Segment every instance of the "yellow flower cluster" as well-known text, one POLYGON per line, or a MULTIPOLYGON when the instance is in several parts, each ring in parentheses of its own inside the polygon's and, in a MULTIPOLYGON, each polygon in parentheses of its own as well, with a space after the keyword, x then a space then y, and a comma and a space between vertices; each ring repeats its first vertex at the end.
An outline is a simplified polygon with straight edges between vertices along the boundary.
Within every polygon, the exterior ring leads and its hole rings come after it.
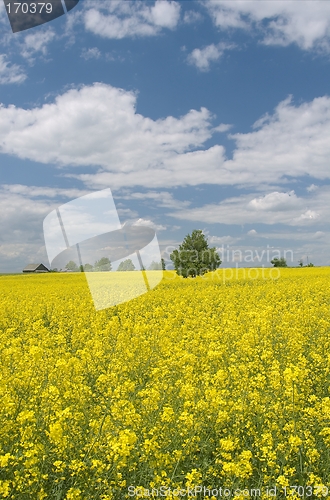
MULTIPOLYGON (((37 499, 88 499, 113 500, 131 498, 134 489, 137 498, 156 497, 160 487, 167 488, 167 498, 179 498, 174 492, 198 487, 241 489, 287 488, 291 485, 309 485, 318 489, 314 496, 325 496, 330 467, 330 269, 326 268, 280 269, 276 277, 267 270, 247 276, 243 269, 231 275, 225 270, 192 279, 181 279, 171 272, 165 272, 163 281, 152 291, 124 304, 100 311, 95 310, 84 274, 56 274, 0 277, 1 308, 0 325, 0 498, 24 500, 37 499)), ((208 498, 219 498, 212 491, 208 498)))

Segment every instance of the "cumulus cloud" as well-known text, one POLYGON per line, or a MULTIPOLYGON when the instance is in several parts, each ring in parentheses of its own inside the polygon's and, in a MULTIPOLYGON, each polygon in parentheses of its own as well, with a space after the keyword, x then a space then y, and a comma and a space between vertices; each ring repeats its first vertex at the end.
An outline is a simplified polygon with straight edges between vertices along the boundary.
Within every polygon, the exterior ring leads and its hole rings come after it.
POLYGON ((268 193, 261 197, 253 197, 252 194, 229 198, 217 204, 211 204, 170 213, 169 215, 178 219, 198 221, 205 223, 235 224, 236 225, 262 223, 267 225, 280 224, 284 224, 288 226, 304 226, 327 225, 330 215, 330 205, 329 200, 330 190, 330 186, 325 186, 307 198, 298 197, 292 190, 288 193, 277 193, 279 192, 268 193))
POLYGON ((15 83, 19 84, 25 81, 27 76, 19 65, 15 64, 10 64, 5 54, 0 54, 0 84, 11 84, 15 83))
POLYGON ((300 224, 306 222, 304 221, 312 222, 316 222, 318 218, 319 219, 321 214, 318 212, 314 210, 306 210, 304 213, 300 214, 292 219, 293 224, 300 225, 300 224))
POLYGON ((181 7, 178 3, 173 1, 158 0, 154 3, 156 4, 150 8, 150 16, 151 20, 155 25, 163 28, 174 29, 179 21, 181 7))
POLYGON ((226 0, 219 0, 215 2, 211 0, 207 0, 204 4, 211 16, 215 25, 221 29, 242 29, 252 32, 252 28, 259 29, 263 37, 263 43, 270 45, 279 45, 286 46, 294 42, 303 50, 319 49, 330 51, 330 6, 329 2, 318 0, 299 2, 295 0, 279 0, 275 1, 253 0, 237 0, 230 2, 226 0))
POLYGON ((281 102, 276 108, 273 115, 264 117, 255 124, 255 130, 250 133, 232 135, 229 137, 236 140, 236 149, 233 155, 233 159, 226 162, 226 167, 233 172, 237 172, 242 182, 250 184, 252 180, 251 174, 255 175, 258 183, 277 182, 287 176, 295 177, 313 174, 315 178, 323 180, 329 178, 330 132, 330 99, 327 95, 294 107, 291 96, 281 102))
POLYGON ((219 60, 222 56, 226 50, 233 48, 233 45, 222 43, 216 44, 218 45, 212 44, 207 46, 201 49, 197 48, 192 51, 189 55, 187 59, 189 64, 196 66, 200 70, 204 72, 210 70, 210 63, 219 60))
POLYGON ((131 225, 136 226, 145 226, 153 228, 155 231, 159 231, 166 230, 166 226, 159 224, 157 224, 152 221, 148 219, 147 219, 140 218, 131 225))
POLYGON ((120 0, 114 0, 109 2, 101 2, 96 6, 95 2, 88 2, 84 16, 84 21, 86 29, 98 35, 106 38, 121 39, 126 37, 145 36, 152 36, 157 35, 163 28, 174 29, 177 25, 180 18, 180 12, 181 8, 178 2, 162 0, 158 0, 151 6, 142 1, 130 2, 123 2, 120 0))
POLYGON ((192 110, 180 118, 170 116, 154 121, 135 112, 136 94, 102 84, 96 84, 92 86, 71 90, 56 98, 54 103, 26 110, 12 106, 0 106, 0 151, 41 162, 75 166, 85 165, 103 167, 95 174, 86 174, 78 176, 94 188, 105 185, 115 187, 132 185, 155 186, 191 184, 195 185, 204 180, 207 170, 210 176, 223 160, 224 149, 220 146, 208 150, 189 152, 190 149, 200 147, 211 135, 211 114, 205 107, 198 111, 192 110))
POLYGON ((219 133, 227 132, 233 126, 230 124, 221 124, 218 126, 213 128, 213 131, 216 132, 221 132, 219 133))
POLYGON ((263 210, 267 211, 280 210, 287 210, 291 208, 299 205, 301 200, 297 196, 293 190, 287 193, 277 192, 270 193, 262 197, 255 198, 251 200, 247 205, 257 211, 263 210))
MULTIPOLYGON (((231 159, 226 159, 224 146, 217 144, 205 150, 205 143, 214 133, 229 128, 225 123, 212 128, 213 115, 205 108, 193 110, 178 118, 170 116, 155 121, 136 112, 137 94, 103 84, 95 84, 72 89, 57 97, 54 102, 30 109, 17 108, 13 106, 0 106, 0 152, 62 167, 90 166, 90 171, 83 174, 71 170, 66 175, 80 179, 91 189, 100 189, 110 185, 112 189, 136 186, 155 189, 178 186, 194 186, 207 183, 211 184, 243 186, 258 189, 262 186, 279 185, 288 182, 288 176, 295 178, 313 174, 314 179, 322 180, 329 179, 330 135, 330 99, 327 95, 294 107, 291 97, 283 101, 274 109, 274 114, 264 116, 255 123, 252 132, 233 134, 228 136, 237 142, 231 159)), ((274 199, 269 197, 262 201, 253 201, 258 208, 260 204, 273 203, 274 199)), ((295 195, 286 194, 286 203, 295 203, 295 195)), ((275 201, 279 203, 283 197, 280 193, 275 201)))
POLYGON ((308 192, 310 192, 314 191, 318 189, 318 186, 314 184, 312 184, 306 188, 308 192))
POLYGON ((55 37, 55 32, 51 27, 43 31, 38 31, 30 33, 24 37, 24 40, 21 49, 21 55, 25 58, 32 62, 34 61, 34 56, 38 53, 43 54, 41 55, 46 56, 48 52, 48 45, 53 41, 55 37))

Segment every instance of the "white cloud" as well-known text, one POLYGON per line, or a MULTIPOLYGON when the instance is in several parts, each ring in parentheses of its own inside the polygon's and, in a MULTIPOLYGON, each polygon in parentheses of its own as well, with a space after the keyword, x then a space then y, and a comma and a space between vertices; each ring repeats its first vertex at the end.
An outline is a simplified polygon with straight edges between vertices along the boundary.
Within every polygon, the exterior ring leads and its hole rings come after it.
POLYGON ((204 151, 189 152, 189 148, 201 146, 211 135, 211 114, 205 107, 198 111, 192 110, 180 118, 170 116, 154 121, 135 112, 136 94, 102 84, 96 84, 90 87, 83 87, 79 90, 73 89, 60 96, 51 104, 45 104, 41 107, 26 110, 12 106, 0 106, 0 151, 45 163, 56 163, 60 165, 87 166, 95 165, 103 168, 98 173, 78 175, 93 188, 106 185, 113 187, 140 185, 147 187, 181 185, 190 183, 195 185, 205 180, 206 176, 210 177, 221 161, 224 149, 220 146, 204 151))
POLYGON ((67 189, 35 186, 29 186, 17 184, 11 185, 0 185, 0 270, 7 272, 20 272, 26 264, 34 262, 43 262, 47 267, 49 264, 45 248, 45 244, 43 236, 43 221, 46 216, 60 204, 68 199, 74 199, 89 193, 87 191, 71 188, 67 189))
POLYGON ((213 131, 216 132, 221 132, 219 133, 227 132, 233 126, 230 124, 221 124, 218 126, 213 128, 213 131))
POLYGON ((82 50, 81 57, 85 59, 85 60, 94 59, 99 59, 101 55, 101 54, 100 50, 96 47, 95 47, 87 49, 85 48, 82 50))
POLYGON ((216 61, 220 59, 224 53, 224 51, 233 48, 233 45, 222 43, 216 44, 218 45, 212 44, 207 46, 201 49, 197 48, 192 51, 189 55, 187 59, 189 64, 196 66, 199 70, 204 71, 208 71, 210 68, 210 63, 216 61))
MULTIPOLYGON (((312 240, 320 240, 330 236, 330 233, 326 233, 322 231, 318 231, 314 232, 312 230, 308 231, 302 231, 300 227, 299 230, 284 232, 275 231, 273 232, 262 232, 258 233, 258 237, 261 238, 273 241, 274 242, 280 240, 299 241, 304 242, 312 240)), ((250 232, 246 233, 249 234, 250 232)))
POLYGON ((308 192, 312 192, 318 189, 318 186, 314 184, 312 184, 306 188, 308 192))
POLYGON ((20 273, 27 264, 34 263, 42 263, 47 266, 49 266, 48 259, 44 247, 35 243, 17 243, 0 243, 0 267, 3 272, 7 272, 20 273))
POLYGON ((247 206, 259 211, 265 210, 263 211, 283 210, 287 210, 293 207, 299 206, 301 204, 301 200, 297 196, 293 190, 286 193, 276 192, 270 193, 262 197, 252 199, 247 206))
POLYGON ((247 232, 248 237, 249 236, 257 236, 257 234, 258 234, 256 230, 253 229, 247 232))
POLYGON ((136 226, 145 226, 153 228, 155 231, 159 231, 166 230, 166 226, 159 224, 157 224, 152 221, 148 219, 147 219, 140 218, 131 225, 136 226))
POLYGON ((228 245, 233 244, 239 241, 240 241, 241 238, 237 237, 233 237, 229 235, 225 236, 220 236, 222 237, 215 236, 211 236, 208 238, 208 242, 211 244, 222 245, 228 245))
POLYGON ((305 212, 292 219, 292 222, 297 225, 306 221, 310 221, 314 222, 318 219, 320 218, 320 213, 319 213, 314 210, 306 210, 305 212))
POLYGON ((154 5, 150 10, 150 16, 153 23, 157 26, 172 29, 176 27, 180 17, 180 11, 181 7, 178 3, 173 1, 157 0, 154 5))
MULTIPOLYGON (((185 115, 178 118, 170 116, 155 121, 136 112, 137 94, 103 84, 96 84, 70 90, 56 98, 54 102, 30 109, 0 106, 0 152, 45 163, 66 167, 82 166, 91 167, 91 171, 83 174, 70 171, 67 175, 80 179, 91 189, 99 189, 109 186, 113 189, 130 186, 140 186, 153 189, 180 186, 194 186, 207 183, 211 184, 253 187, 260 190, 260 186, 278 186, 289 182, 288 177, 295 178, 312 174, 315 179, 324 180, 330 177, 329 163, 330 151, 330 99, 327 95, 295 107, 290 97, 279 104, 272 115, 265 116, 256 122, 252 132, 235 134, 228 136, 237 142, 232 159, 226 159, 224 146, 218 144, 203 150, 203 145, 216 132, 227 128, 226 123, 212 129, 213 115, 205 108, 190 111, 185 115)), ((295 198, 285 194, 288 203, 293 203, 295 198)), ((252 203, 270 203, 270 198, 252 203)))
POLYGON ((118 203, 116 206, 117 212, 119 216, 120 217, 132 219, 137 217, 138 215, 139 214, 135 211, 128 208, 118 208, 118 203))
POLYGON ((158 205, 156 206, 167 208, 172 208, 177 209, 184 208, 188 207, 191 203, 190 201, 183 201, 174 199, 173 194, 167 191, 148 191, 143 193, 141 192, 134 192, 124 195, 118 196, 119 198, 129 200, 152 200, 153 206, 158 205))
POLYGON ((324 186, 320 190, 305 198, 296 196, 294 192, 284 193, 273 192, 257 198, 252 194, 229 198, 217 204, 209 204, 201 207, 185 209, 167 214, 178 219, 185 220, 199 221, 205 223, 233 224, 238 225, 261 223, 269 225, 278 224, 284 224, 288 226, 306 226, 327 225, 330 217, 330 205, 329 201, 330 191, 330 186, 324 186))
MULTIPOLYGON (((16 231, 14 230, 24 231, 25 227, 22 223, 23 220, 29 219, 33 219, 37 216, 46 216, 51 205, 48 201, 31 199, 27 196, 16 194, 8 190, 1 190, 0 202, 1 208, 1 222, 2 228, 6 227, 9 230, 16 231)), ((35 223, 29 229, 32 235, 35 228, 35 223)), ((0 234, 3 235, 8 231, 1 230, 0 234)))
POLYGON ((312 236, 312 238, 317 240, 324 239, 327 235, 328 234, 322 231, 316 231, 312 236))
MULTIPOLYGON (((47 266, 49 264, 44 244, 43 231, 43 219, 62 202, 58 199, 65 198, 73 199, 89 193, 83 190, 30 186, 13 184, 0 185, 0 270, 7 272, 20 272, 26 264, 33 262, 42 262, 47 266)), ((128 208, 120 207, 121 203, 116 203, 119 215, 123 218, 130 218, 129 223, 135 226, 148 226, 159 232, 168 229, 165 225, 156 223, 150 218, 137 218, 137 212, 128 208)))
POLYGON ((55 31, 51 28, 45 29, 47 30, 29 33, 24 37, 24 41, 22 45, 21 54, 22 56, 32 62, 34 61, 34 55, 39 52, 44 56, 46 56, 48 52, 48 44, 52 42, 55 37, 55 31))
POLYGON ((252 32, 252 28, 258 28, 264 36, 263 43, 270 45, 279 45, 286 46, 295 42, 300 48, 306 50, 315 49, 330 50, 330 2, 319 0, 307 1, 285 0, 270 1, 258 0, 237 0, 230 2, 223 0, 214 1, 210 0, 204 3, 213 20, 214 24, 221 29, 235 28, 247 30, 252 32))
POLYGON ((16 194, 7 188, 7 189, 0 188, 0 210, 1 214, 0 225, 0 267, 8 272, 19 272, 27 263, 36 261, 36 259, 43 262, 47 265, 48 261, 44 247, 44 241, 42 235, 42 222, 44 217, 56 206, 47 200, 32 199, 21 194, 16 194))
POLYGON ((297 106, 293 106, 291 97, 283 101, 277 106, 273 115, 264 117, 256 122, 254 132, 243 134, 234 134, 229 137, 236 139, 236 149, 233 155, 233 159, 226 162, 226 168, 237 175, 237 180, 241 178, 241 183, 275 183, 282 180, 287 176, 294 177, 309 175, 322 180, 329 178, 330 137, 330 99, 327 95, 297 106))
POLYGON ((107 38, 121 39, 126 37, 145 36, 153 36, 158 34, 163 28, 174 29, 177 25, 179 21, 181 8, 178 2, 162 0, 158 0, 151 6, 142 1, 130 2, 123 2, 119 0, 112 0, 114 1, 100 3, 96 8, 95 2, 88 2, 86 6, 86 11, 84 15, 84 20, 86 29, 100 36, 107 38))
POLYGON ((198 12, 193 10, 188 10, 190 11, 186 11, 184 14, 183 22, 187 24, 192 24, 202 20, 203 19, 202 15, 198 12))
POLYGON ((76 198, 90 193, 90 191, 82 190, 73 188, 69 189, 61 188, 46 187, 21 185, 22 184, 2 184, 0 187, 3 192, 8 193, 25 196, 29 198, 35 198, 39 197, 48 198, 56 198, 60 197, 65 198, 76 198))
POLYGON ((7 60, 6 55, 0 53, 0 84, 11 84, 15 83, 19 84, 25 81, 27 76, 23 71, 21 67, 15 64, 10 64, 7 60))

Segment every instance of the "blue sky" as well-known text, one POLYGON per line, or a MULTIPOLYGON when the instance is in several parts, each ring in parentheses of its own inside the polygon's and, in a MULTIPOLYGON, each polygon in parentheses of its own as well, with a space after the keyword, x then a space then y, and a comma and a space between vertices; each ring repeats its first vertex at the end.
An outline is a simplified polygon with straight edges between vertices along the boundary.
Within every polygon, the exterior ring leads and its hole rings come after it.
POLYGON ((268 266, 270 257, 286 251, 289 265, 297 265, 300 259, 312 261, 316 265, 329 265, 330 171, 330 3, 326 1, 271 0, 191 1, 136 1, 80 0, 79 5, 67 14, 45 25, 13 34, 2 3, 0 7, 0 236, 0 272, 19 272, 29 262, 48 262, 42 229, 45 216, 60 205, 92 191, 108 188, 112 190, 122 223, 154 226, 165 258, 192 229, 202 229, 212 245, 225 252, 223 266, 268 266))

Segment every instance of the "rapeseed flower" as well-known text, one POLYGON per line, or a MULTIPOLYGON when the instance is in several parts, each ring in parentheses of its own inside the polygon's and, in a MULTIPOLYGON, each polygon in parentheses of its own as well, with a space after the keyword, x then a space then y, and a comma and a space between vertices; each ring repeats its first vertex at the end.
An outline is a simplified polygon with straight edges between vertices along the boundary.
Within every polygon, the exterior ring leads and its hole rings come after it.
POLYGON ((0 322, 0 497, 21 500, 52 498, 118 500, 130 498, 128 487, 133 484, 141 498, 150 498, 148 491, 167 488, 167 498, 178 498, 173 491, 201 486, 244 489, 274 485, 283 488, 295 484, 312 485, 315 497, 325 497, 329 476, 330 412, 330 302, 328 268, 282 269, 277 280, 265 269, 262 278, 250 278, 241 269, 229 279, 223 269, 192 280, 184 280, 166 272, 162 283, 150 292, 124 304, 96 312, 83 274, 61 275, 0 276, 2 311, 0 322))

